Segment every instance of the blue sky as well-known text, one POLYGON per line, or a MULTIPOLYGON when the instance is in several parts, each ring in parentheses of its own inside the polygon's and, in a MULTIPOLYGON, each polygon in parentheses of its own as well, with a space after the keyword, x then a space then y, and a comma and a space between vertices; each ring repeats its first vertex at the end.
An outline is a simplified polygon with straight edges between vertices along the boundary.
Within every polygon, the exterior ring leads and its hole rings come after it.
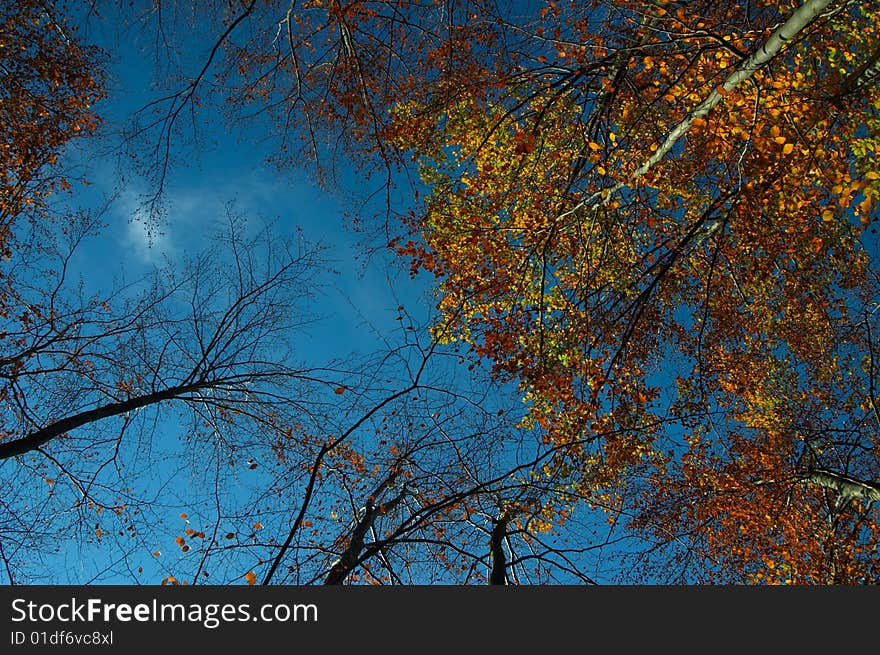
MULTIPOLYGON (((353 211, 381 211, 380 200, 362 207, 363 197, 348 195, 355 189, 367 196, 375 181, 359 179, 351 167, 340 161, 340 186, 318 186, 312 165, 280 169, 266 160, 273 154, 273 142, 260 141, 265 129, 258 124, 249 133, 240 126, 230 127, 216 109, 208 106, 200 112, 195 132, 187 125, 175 140, 163 198, 164 220, 151 226, 145 202, 154 188, 153 181, 133 168, 119 152, 121 133, 129 128, 133 112, 164 94, 154 83, 153 32, 134 26, 116 32, 118 18, 111 13, 87 23, 81 35, 102 47, 108 55, 109 95, 97 108, 104 120, 102 143, 83 141, 70 153, 90 186, 75 188, 71 203, 100 206, 104 198, 115 196, 106 215, 107 227, 99 238, 87 244, 77 259, 86 281, 97 286, 113 271, 125 270, 126 277, 136 276, 168 261, 177 262, 198 251, 207 231, 225 216, 227 205, 257 227, 269 222, 280 236, 299 234, 308 241, 326 247, 327 270, 321 277, 320 314, 326 318, 303 334, 312 341, 305 346, 314 358, 344 357, 350 350, 366 354, 382 344, 377 336, 397 329, 398 306, 402 304, 418 324, 429 320, 432 310, 428 279, 411 279, 404 263, 380 248, 367 259, 363 241, 377 246, 376 237, 352 229, 349 217, 353 211)), ((194 39, 187 57, 176 62, 184 72, 198 70, 211 46, 194 39)))
MULTIPOLYGON (((353 230, 349 219, 352 212, 384 212, 384 195, 363 204, 379 182, 360 178, 351 162, 339 161, 340 186, 318 186, 309 165, 280 169, 267 162, 273 143, 259 140, 265 126, 255 125, 251 131, 230 127, 216 110, 207 105, 198 116, 195 143, 187 126, 175 140, 162 201, 164 219, 151 224, 146 201, 154 189, 154 181, 131 165, 120 140, 135 111, 167 92, 154 83, 153 33, 147 28, 120 28, 119 18, 106 6, 106 14, 86 22, 81 37, 104 48, 108 56, 108 97, 96 108, 105 121, 99 138, 74 143, 65 164, 88 182, 87 186, 75 183, 69 196, 59 196, 71 209, 104 207, 105 228, 77 251, 73 269, 89 291, 99 294, 121 279, 134 280, 168 264, 178 265, 204 248, 206 236, 231 207, 256 230, 268 222, 276 235, 300 237, 326 246, 327 267, 317 277, 319 288, 309 310, 320 319, 304 327, 295 337, 298 354, 305 365, 320 366, 332 361, 348 365, 413 339, 427 341, 427 332, 402 334, 401 305, 417 328, 427 326, 434 312, 429 276, 410 277, 408 262, 394 257, 382 247, 381 235, 353 230), (365 244, 372 247, 373 256, 365 257, 365 244)), ((220 530, 246 534, 255 521, 265 525, 264 534, 283 540, 292 513, 254 516, 255 502, 274 481, 270 462, 261 461, 256 469, 249 468, 250 453, 242 452, 235 468, 215 456, 208 447, 186 442, 187 419, 177 421, 170 410, 162 414, 149 449, 157 451, 168 465, 154 472, 151 456, 132 452, 127 461, 139 497, 156 500, 143 506, 143 523, 154 528, 134 541, 121 532, 117 539, 114 518, 88 517, 104 534, 98 542, 88 533, 40 556, 54 583, 155 584, 168 575, 192 571, 192 553, 186 562, 174 540, 186 529, 206 529, 219 523, 212 514, 212 490, 204 485, 214 475, 221 479, 225 516, 220 530), (205 459, 198 462, 192 448, 205 459), (198 476, 199 465, 208 476, 198 476)), ((211 44, 194 36, 176 63, 184 73, 199 70, 211 44)), ((242 576, 262 552, 245 549, 229 568, 229 577, 212 577, 206 582, 242 584, 242 576)), ((488 391, 468 372, 465 360, 452 373, 464 398, 477 400, 488 391)), ((507 458, 520 461, 532 458, 539 440, 527 437, 521 442, 511 438, 507 458)), ((509 392, 486 401, 492 412, 505 405, 520 413, 524 406, 512 384, 509 392)), ((333 397, 341 402, 335 421, 344 426, 358 416, 345 416, 347 397, 333 397)), ((365 431, 351 440, 364 449, 374 433, 365 431)), ((106 421, 96 433, 117 430, 117 422, 106 421)), ((147 410, 138 420, 150 421, 157 415, 147 410)), ((405 201, 394 205, 398 213, 408 209, 405 201)), ((407 376, 388 368, 389 378, 407 376)), ((603 532, 602 522, 588 529, 603 532)))
MULTIPOLYGON (((268 223, 279 236, 292 236, 325 246, 326 268, 316 276, 319 287, 308 310, 318 318, 295 335, 299 358, 308 366, 320 366, 332 361, 349 363, 384 349, 387 340, 398 341, 401 304, 417 324, 428 322, 431 312, 430 290, 423 278, 412 280, 404 264, 381 249, 366 259, 362 241, 369 236, 351 229, 347 215, 360 206, 361 200, 334 187, 318 187, 308 167, 280 170, 266 161, 272 146, 256 143, 254 135, 229 128, 217 111, 207 110, 199 116, 198 145, 193 145, 186 130, 175 143, 162 202, 164 220, 150 224, 145 201, 153 190, 153 181, 128 164, 119 136, 128 128, 132 113, 162 93, 153 83, 149 28, 117 30, 119 22, 109 5, 100 19, 92 17, 80 32, 82 39, 101 46, 107 54, 108 97, 96 108, 104 121, 99 138, 75 142, 63 162, 74 178, 80 176, 89 184, 75 182, 70 194, 57 196, 55 202, 72 210, 107 208, 102 217, 106 227, 77 250, 72 271, 92 294, 106 292, 119 280, 136 280, 167 264, 179 265, 205 247, 206 237, 231 207, 256 230, 268 223)), ((193 508, 210 493, 185 468, 167 470, 138 479, 138 495, 161 499, 150 510, 156 532, 126 547, 124 536, 114 550, 89 538, 70 540, 56 551, 26 555, 55 573, 49 583, 131 583, 133 570, 143 567, 134 577, 152 585, 174 571, 174 558, 180 555, 173 539, 189 525, 197 529, 211 520, 209 506, 201 517, 193 508)), ((254 470, 242 465, 233 470, 208 455, 203 469, 221 471, 228 506, 246 509, 271 477, 266 466, 254 470)), ((168 462, 185 453, 182 436, 188 427, 167 413, 157 429, 168 462)), ((210 46, 195 39, 186 60, 178 61, 183 71, 199 65, 210 46)), ((340 172, 347 189, 367 190, 369 185, 343 166, 340 172)), ((92 517, 108 540, 116 527, 111 519, 92 517)), ((115 430, 116 423, 107 420, 98 432, 115 430)), ((241 567, 251 566, 254 558, 244 557, 241 567)), ((239 578, 212 582, 243 582, 239 578)), ((282 537, 283 520, 275 537, 282 537)))
MULTIPOLYGON (((77 143, 70 149, 68 164, 89 182, 88 187, 75 184, 70 196, 58 196, 71 207, 98 208, 110 199, 103 217, 107 227, 78 251, 73 268, 91 292, 105 291, 121 278, 136 279, 165 264, 178 265, 204 249, 208 235, 231 207, 254 231, 268 223, 275 234, 324 245, 326 266, 316 277, 315 295, 307 309, 316 319, 295 335, 298 358, 307 366, 321 366, 333 361, 354 367, 360 358, 383 353, 391 344, 401 344, 400 306, 404 307, 416 326, 425 326, 432 317, 431 281, 424 275, 411 280, 407 264, 383 249, 381 235, 353 230, 349 218, 359 210, 367 217, 384 214, 384 196, 363 203, 383 181, 360 178, 352 161, 338 160, 339 184, 317 185, 308 161, 280 170, 268 162, 276 143, 265 138, 266 123, 230 126, 207 98, 191 123, 181 120, 172 141, 171 158, 161 202, 163 217, 157 223, 149 217, 147 200, 155 190, 155 180, 131 163, 129 152, 144 155, 157 136, 153 131, 127 150, 122 141, 135 111, 169 92, 161 75, 169 70, 190 77, 201 68, 212 46, 216 24, 162 17, 168 30, 192 30, 181 53, 156 46, 155 24, 123 26, 120 19, 132 11, 123 7, 118 17, 110 5, 100 8, 107 13, 84 24, 83 38, 104 48, 108 55, 108 97, 97 109, 105 121, 100 138, 77 143), (365 243, 373 248, 373 257, 365 258, 365 243)), ((168 411, 156 425, 157 441, 148 444, 168 466, 155 473, 148 468, 157 461, 134 451, 129 457, 132 470, 139 472, 137 494, 157 501, 145 504, 146 521, 156 528, 135 543, 122 536, 115 551, 87 538, 66 543, 56 552, 39 555, 57 575, 53 582, 129 583, 134 578, 150 584, 193 565, 176 566, 183 558, 174 541, 186 528, 203 529, 211 525, 246 534, 256 522, 265 525, 265 533, 283 540, 291 515, 290 508, 274 508, 268 516, 253 513, 278 474, 263 460, 256 469, 248 467, 252 454, 244 448, 234 469, 207 444, 186 442, 187 422, 168 411), (213 476, 222 481, 223 521, 212 516, 212 488, 204 486, 213 476)), ((609 526, 586 506, 579 507, 566 535, 578 549, 616 540, 623 530, 609 526)), ((542 450, 538 433, 520 435, 511 429, 499 447, 497 466, 526 461, 542 450)), ((268 551, 245 548, 229 567, 229 577, 208 581, 242 583, 242 574, 268 551)), ((334 397, 331 387, 324 390, 334 426, 346 426, 357 414, 345 415, 349 396, 334 397)), ((470 377, 466 361, 455 370, 462 395, 480 396, 478 373, 470 377)), ((513 384, 484 402, 490 408, 510 405, 523 412, 523 405, 513 384)), ((661 362, 649 381, 664 386, 673 371, 671 357, 661 362)), ((378 433, 364 430, 350 441, 365 452, 378 433)), ((673 399, 669 386, 657 403, 658 413, 673 399)), ((408 199, 397 197, 394 211, 405 213, 408 199)), ((107 533, 114 522, 89 516, 107 533)), ((94 434, 112 432, 116 424, 108 420, 94 434)), ((665 434, 670 439, 681 436, 682 430, 670 425, 665 434)), ((601 555, 597 553, 595 577, 602 583, 601 555)), ((302 497, 291 484, 293 505, 302 497)), ((343 496, 342 489, 328 489, 328 496, 343 496)), ((625 553, 629 542, 608 549, 625 553)), ((146 411, 138 420, 149 422, 154 415, 146 411)), ((335 506, 322 500, 323 509, 335 506)), ((492 501, 481 498, 485 509, 492 501)))
MULTIPOLYGON (((339 161, 340 186, 319 187, 308 165, 280 170, 267 162, 273 143, 257 140, 265 126, 255 125, 249 130, 229 127, 216 109, 207 104, 197 115, 195 133, 181 121, 182 133, 175 136, 162 202, 164 219, 151 224, 145 203, 156 183, 132 166, 121 140, 135 111, 168 92, 153 76, 170 62, 156 60, 153 27, 124 27, 111 6, 103 6, 104 16, 88 19, 80 33, 84 40, 100 45, 107 53, 108 97, 96 108, 105 120, 100 138, 80 141, 70 148, 66 164, 90 183, 86 186, 75 183, 69 196, 58 196, 73 209, 106 207, 103 231, 78 249, 73 268, 89 291, 100 294, 120 279, 135 280, 166 264, 178 265, 202 249, 208 234, 230 205, 256 229, 268 221, 277 235, 298 235, 326 246, 327 267, 317 277, 320 288, 310 309, 321 318, 296 335, 298 351, 307 365, 320 366, 333 359, 347 364, 401 343, 400 305, 404 307, 416 326, 425 326, 432 316, 431 288, 425 275, 411 280, 407 264, 379 247, 368 260, 363 245, 382 246, 376 235, 352 231, 347 215, 356 210, 383 213, 383 196, 364 207, 363 202, 381 181, 359 179, 351 161, 339 161)), ((222 530, 246 534, 256 522, 265 524, 264 532, 282 540, 291 517, 290 509, 268 516, 252 514, 275 474, 265 460, 254 470, 247 465, 251 454, 243 451, 234 469, 203 444, 186 443, 187 420, 175 420, 173 410, 161 415, 146 450, 156 452, 165 465, 153 472, 156 460, 133 449, 125 458, 139 497, 145 498, 143 523, 153 528, 133 541, 117 530, 113 517, 85 515, 103 535, 97 542, 88 530, 53 551, 27 555, 42 560, 54 583, 129 583, 134 579, 152 585, 168 575, 192 570, 191 558, 185 565, 174 539, 188 528, 205 530, 220 523, 212 514, 212 489, 204 485, 214 476, 222 480, 223 513, 222 530)), ((538 434, 511 435, 515 428, 508 424, 497 467, 530 460, 542 448, 538 434)), ((191 35, 185 52, 174 55, 173 67, 187 76, 200 69, 212 45, 210 26, 191 35)), ((608 526, 585 509, 572 519, 574 548, 615 537, 608 526)), ((260 549, 243 549, 225 577, 211 577, 210 583, 242 583, 242 573, 254 566, 260 549)), ((466 406, 469 396, 478 401, 489 389, 466 371, 467 360, 454 373, 466 406)), ((515 414, 524 410, 518 393, 512 388, 485 401, 488 407, 512 406, 515 414)), ((339 398, 338 425, 354 420, 344 415, 347 396, 339 398)), ((111 435, 119 421, 105 421, 94 433, 111 435)), ((352 443, 364 447, 375 434, 366 431, 352 438, 352 443)), ((189 28, 193 23, 165 17, 168 29, 189 28)), ((145 410, 136 419, 148 423, 157 415, 145 410)), ((487 526, 491 521, 491 499, 485 499, 487 526)), ((396 213, 407 210, 406 202, 394 206, 396 213)), ((404 338, 426 340, 427 333, 404 338)))

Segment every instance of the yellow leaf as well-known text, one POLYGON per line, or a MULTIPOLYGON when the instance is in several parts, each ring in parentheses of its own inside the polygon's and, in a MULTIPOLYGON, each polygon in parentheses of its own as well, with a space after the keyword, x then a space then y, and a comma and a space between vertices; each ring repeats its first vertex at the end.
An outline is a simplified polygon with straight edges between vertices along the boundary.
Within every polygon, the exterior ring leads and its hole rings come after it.
POLYGON ((783 147, 782 152, 785 156, 789 154, 793 151, 794 147, 794 145, 790 143, 786 143, 783 147))
POLYGON ((774 142, 781 145, 785 143, 787 139, 783 136, 779 136, 775 138, 774 137, 774 142))
POLYGON ((769 133, 771 137, 776 137, 780 135, 780 131, 779 127, 774 125, 775 126, 772 126, 769 133))
POLYGON ((875 180, 879 178, 880 178, 880 174, 874 171, 870 171, 864 176, 869 180, 875 180))
POLYGON ((822 218, 824 222, 830 222, 832 221, 834 217, 834 213, 830 210, 825 210, 822 214, 822 218))

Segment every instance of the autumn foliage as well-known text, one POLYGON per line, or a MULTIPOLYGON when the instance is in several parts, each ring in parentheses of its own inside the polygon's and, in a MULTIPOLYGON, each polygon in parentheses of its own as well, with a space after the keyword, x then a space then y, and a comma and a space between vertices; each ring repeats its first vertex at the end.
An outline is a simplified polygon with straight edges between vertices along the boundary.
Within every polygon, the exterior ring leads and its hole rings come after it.
POLYGON ((715 581, 825 583, 876 580, 877 517, 860 497, 831 492, 816 472, 850 476, 876 496, 878 463, 875 355, 877 291, 871 249, 879 175, 876 168, 878 87, 854 81, 875 55, 863 43, 877 40, 877 9, 824 3, 797 33, 783 35, 784 48, 763 67, 743 68, 751 54, 768 50, 777 29, 797 7, 716 3, 617 3, 587 11, 577 3, 548 3, 560 48, 547 50, 536 29, 534 65, 509 82, 506 97, 493 102, 464 93, 441 109, 412 100, 395 105, 395 143, 418 160, 422 181, 430 190, 424 211, 409 222, 414 236, 395 248, 438 279, 441 338, 464 340, 502 379, 518 380, 531 411, 527 422, 543 429, 569 466, 573 485, 588 497, 616 496, 612 504, 633 514, 632 526, 679 545, 666 573, 715 581), (640 486, 641 499, 629 508, 620 491, 640 486))
POLYGON ((876 69, 877 8, 843 3, 603 3, 549 2, 534 16, 501 16, 466 50, 472 61, 419 59, 420 88, 396 88, 388 125, 375 125, 377 135, 416 163, 427 200, 405 223, 411 233, 391 242, 413 269, 434 275, 442 318, 434 328, 439 341, 464 341, 498 379, 518 382, 530 410, 525 422, 556 449, 549 483, 560 490, 552 505, 575 493, 634 515, 631 526, 687 547, 673 557, 668 572, 687 558, 697 579, 724 581, 851 582, 876 579, 877 518, 858 496, 847 496, 819 473, 849 477, 875 495, 878 475, 875 343, 877 290, 871 250, 880 174, 876 168, 878 88, 867 72, 876 69), (502 72, 494 56, 499 34, 518 35, 509 68, 502 72), (475 88, 446 73, 451 69, 491 83, 475 88), (623 499, 636 486, 641 500, 623 499))
POLYGON ((60 3, 25 0, 6 4, 0 9, 0 160, 0 227, 4 254, 9 256, 9 227, 21 213, 38 214, 38 208, 53 189, 70 187, 63 177, 50 170, 69 141, 92 133, 99 122, 92 105, 103 96, 102 74, 98 64, 98 52, 95 48, 79 44, 74 31, 66 22, 66 8, 60 3))
MULTIPOLYGON (((323 381, 331 407, 345 407, 345 420, 323 416, 305 428, 282 382, 253 410, 249 387, 235 387, 235 401, 209 399, 212 422, 249 425, 278 473, 267 495, 278 499, 275 532, 248 514, 222 541, 261 553, 232 577, 250 585, 274 581, 399 583, 424 570, 432 581, 511 583, 535 559, 536 580, 548 581, 560 570, 582 582, 593 581, 572 559, 586 552, 583 516, 597 511, 611 531, 624 531, 641 546, 620 550, 620 580, 698 583, 848 584, 880 582, 880 361, 880 281, 876 227, 880 177, 880 8, 872 2, 560 0, 524 3, 307 0, 293 4, 246 1, 217 3, 217 39, 201 73, 151 107, 164 140, 183 106, 197 112, 197 97, 217 94, 233 122, 261 117, 264 136, 275 136, 277 164, 315 162, 321 178, 340 157, 355 158, 358 173, 378 183, 382 205, 372 234, 434 293, 436 318, 426 333, 405 342, 407 379, 394 389, 370 387, 382 374, 323 381), (437 353, 466 362, 480 392, 425 382, 437 353), (525 409, 514 412, 486 388, 525 409), (559 545, 573 534, 578 547, 559 545)), ((91 105, 102 94, 91 51, 75 44, 43 3, 27 2, 2 15, 2 219, 6 227, 64 181, 44 174, 69 139, 96 128, 91 105)), ((173 389, 191 403, 210 376, 228 375, 213 391, 224 393, 240 374, 219 355, 216 369, 186 369, 173 389)), ((193 526, 174 539, 182 555, 216 556, 225 550, 193 526)), ((136 376, 115 391, 121 403, 149 394, 136 376)), ((220 339, 240 323, 223 318, 215 328, 220 339)), ((234 307, 245 307, 254 290, 244 284, 234 307)), ((240 324, 263 325, 248 308, 240 324)), ((205 329, 195 321, 196 350, 205 329)), ((273 317, 266 299, 258 316, 273 317)))

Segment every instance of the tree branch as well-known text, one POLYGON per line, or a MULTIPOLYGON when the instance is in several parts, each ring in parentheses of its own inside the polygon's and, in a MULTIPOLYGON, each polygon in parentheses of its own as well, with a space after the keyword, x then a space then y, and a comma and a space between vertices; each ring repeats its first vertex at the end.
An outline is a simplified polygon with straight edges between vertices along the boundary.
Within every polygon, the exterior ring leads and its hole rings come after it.
POLYGON ((880 483, 858 479, 826 469, 813 469, 800 477, 804 481, 834 490, 844 499, 863 499, 871 502, 880 500, 880 483))
POLYGON ((645 175, 671 151, 675 145, 691 128, 695 120, 702 118, 721 102, 723 97, 743 82, 751 78, 754 73, 779 53, 785 43, 793 38, 829 5, 834 0, 808 0, 794 12, 784 24, 774 31, 764 44, 745 62, 729 75, 721 86, 715 89, 677 125, 671 130, 664 142, 649 159, 633 172, 628 181, 620 182, 596 192, 560 217, 568 215, 581 208, 590 208, 607 203, 615 193, 628 184, 645 175))
POLYGON ((0 443, 0 460, 11 458, 37 449, 59 436, 72 430, 103 419, 119 415, 166 400, 176 399, 183 395, 211 386, 210 382, 201 382, 185 385, 175 386, 156 392, 105 405, 64 418, 18 439, 0 443))

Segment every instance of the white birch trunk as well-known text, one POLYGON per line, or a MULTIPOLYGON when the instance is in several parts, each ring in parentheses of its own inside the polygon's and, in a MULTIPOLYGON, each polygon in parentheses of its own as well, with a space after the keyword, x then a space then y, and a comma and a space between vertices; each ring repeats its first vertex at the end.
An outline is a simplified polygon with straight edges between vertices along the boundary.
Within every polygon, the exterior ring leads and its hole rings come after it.
POLYGON ((632 183, 644 175, 670 152, 678 141, 687 133, 696 119, 704 117, 723 100, 724 96, 746 80, 779 53, 785 43, 793 38, 815 19, 814 18, 827 8, 835 0, 808 0, 794 12, 784 24, 774 31, 764 44, 746 61, 727 77, 719 89, 714 89, 705 100, 692 110, 688 116, 672 129, 663 143, 646 162, 637 168, 627 182, 621 182, 597 192, 563 215, 567 215, 580 208, 592 208, 610 201, 612 195, 625 186, 632 183))
POLYGON ((802 480, 827 488, 835 490, 842 499, 861 499, 871 502, 880 500, 880 484, 870 481, 863 481, 835 472, 821 469, 817 469, 804 475, 802 480))

